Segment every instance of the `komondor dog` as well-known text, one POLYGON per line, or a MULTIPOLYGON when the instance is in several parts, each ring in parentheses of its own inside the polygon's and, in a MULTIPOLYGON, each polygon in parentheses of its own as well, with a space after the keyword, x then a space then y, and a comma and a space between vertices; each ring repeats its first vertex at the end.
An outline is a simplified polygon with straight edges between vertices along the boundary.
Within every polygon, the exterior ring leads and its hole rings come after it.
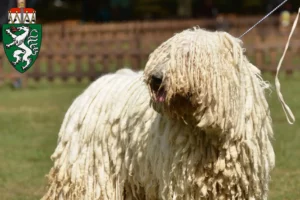
POLYGON ((269 88, 269 84, 264 82, 257 67, 251 64, 246 57, 240 40, 225 32, 210 32, 197 27, 177 34, 159 46, 150 56, 143 73, 137 73, 127 69, 111 74, 105 75, 94 82, 75 100, 67 112, 59 133, 58 145, 52 157, 54 165, 49 174, 49 188, 43 199, 86 200, 189 200, 207 199, 214 200, 221 199, 258 200, 267 199, 270 170, 274 167, 275 159, 271 142, 273 134, 269 107, 265 97, 265 91, 269 88))

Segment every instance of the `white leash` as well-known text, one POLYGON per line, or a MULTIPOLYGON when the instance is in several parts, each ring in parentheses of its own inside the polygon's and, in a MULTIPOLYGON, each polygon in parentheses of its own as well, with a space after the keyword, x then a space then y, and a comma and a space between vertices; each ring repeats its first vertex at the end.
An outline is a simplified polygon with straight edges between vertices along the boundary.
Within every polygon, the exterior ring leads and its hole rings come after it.
MULTIPOLYGON (((294 22, 287 42, 282 56, 277 67, 275 79, 275 86, 278 97, 286 116, 287 120, 289 124, 293 124, 295 122, 295 118, 293 114, 293 113, 289 107, 285 102, 283 98, 283 96, 280 90, 280 83, 278 77, 281 66, 284 58, 289 46, 290 40, 294 32, 298 21, 300 10, 300 8, 299 7, 297 15, 294 22)), ((245 32, 238 38, 241 38, 255 27, 265 19, 276 10, 280 7, 286 2, 289 0, 284 0, 283 2, 276 7, 260 20, 245 32)))
POLYGON ((245 32, 238 38, 240 39, 246 34, 250 31, 260 23, 270 15, 276 10, 280 7, 286 2, 289 0, 285 0, 281 3, 266 15, 260 20, 245 32))
POLYGON ((297 25, 298 20, 300 11, 300 9, 299 7, 297 15, 294 21, 290 34, 288 38, 288 40, 286 44, 284 52, 281 58, 277 67, 276 75, 275 80, 276 91, 278 95, 279 99, 285 113, 287 120, 290 123, 288 124, 292 124, 295 122, 295 118, 291 110, 287 104, 285 102, 283 98, 283 96, 280 90, 280 83, 278 77, 279 71, 281 67, 283 60, 288 49, 289 44, 293 33, 294 32, 297 25))

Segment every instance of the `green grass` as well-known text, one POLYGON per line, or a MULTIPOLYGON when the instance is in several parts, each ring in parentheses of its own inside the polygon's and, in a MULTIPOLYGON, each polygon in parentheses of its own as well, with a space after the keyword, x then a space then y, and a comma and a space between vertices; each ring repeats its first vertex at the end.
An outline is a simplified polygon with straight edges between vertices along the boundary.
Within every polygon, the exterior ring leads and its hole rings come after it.
MULTIPOLYGON (((300 198, 300 150, 300 122, 299 124, 300 116, 300 102, 299 104, 300 96, 300 92, 299 88, 300 82, 300 74, 295 74, 291 76, 281 76, 280 79, 282 93, 286 102, 292 110, 296 118, 296 121, 294 125, 290 125, 287 123, 285 115, 279 102, 274 87, 271 97, 269 97, 269 101, 272 114, 274 131, 275 133, 274 144, 276 159, 276 166, 272 174, 272 179, 270 187, 270 200, 299 200, 300 198)), ((274 77, 266 76, 267 79, 272 83, 274 83, 274 77)))
MULTIPOLYGON (((28 89, 15 91, 5 87, 0 88, 0 125, 1 129, 0 134, 0 200, 31 200, 40 199, 45 190, 46 182, 45 175, 53 164, 50 160, 50 156, 55 148, 58 132, 65 113, 73 100, 88 85, 85 83, 79 84, 67 83, 69 84, 57 83, 49 84, 44 82, 31 84, 28 89)), ((272 178, 270 196, 269 200, 300 200, 300 126, 298 121, 291 127, 286 121, 285 116, 275 94, 274 90, 269 99, 274 122, 275 136, 274 145, 276 153, 276 167, 272 174, 272 178)), ((300 94, 299 90, 300 80, 300 74, 289 76, 280 76, 282 86, 283 94, 287 102, 291 107, 298 120, 300 120, 300 94)), ((265 77, 273 83, 275 78, 267 74, 265 77)))
POLYGON ((65 112, 73 100, 84 88, 86 84, 78 85, 70 84, 66 85, 60 84, 54 84, 48 86, 42 82, 39 87, 32 87, 28 89, 19 91, 14 91, 8 88, 4 88, 0 89, 0 125, 1 129, 0 134, 0 200, 29 200, 40 199, 45 187, 46 180, 44 175, 48 172, 51 162, 49 157, 53 151, 56 143, 58 131, 65 112))

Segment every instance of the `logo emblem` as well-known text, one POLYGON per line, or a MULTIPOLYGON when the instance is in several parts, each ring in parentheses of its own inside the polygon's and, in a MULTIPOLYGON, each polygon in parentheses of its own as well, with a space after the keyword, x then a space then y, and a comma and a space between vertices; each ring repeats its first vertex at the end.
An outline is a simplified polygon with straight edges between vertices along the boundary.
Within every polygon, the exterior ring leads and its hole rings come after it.
POLYGON ((36 11, 31 8, 25 8, 22 7, 18 8, 13 8, 9 10, 8 15, 8 24, 3 24, 2 30, 4 50, 8 59, 12 65, 18 72, 23 73, 30 69, 34 63, 38 56, 40 50, 42 38, 42 26, 39 24, 35 24, 36 18, 36 11))

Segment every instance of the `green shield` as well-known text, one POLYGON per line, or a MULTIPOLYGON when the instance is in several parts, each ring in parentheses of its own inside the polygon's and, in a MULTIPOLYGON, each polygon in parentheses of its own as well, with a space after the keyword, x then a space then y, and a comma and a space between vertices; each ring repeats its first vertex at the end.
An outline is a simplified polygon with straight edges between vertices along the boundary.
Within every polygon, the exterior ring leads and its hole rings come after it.
POLYGON ((4 50, 8 59, 13 66, 18 72, 23 73, 27 71, 33 65, 39 54, 42 40, 42 26, 39 24, 3 24, 2 30, 3 36, 3 42, 4 50))

